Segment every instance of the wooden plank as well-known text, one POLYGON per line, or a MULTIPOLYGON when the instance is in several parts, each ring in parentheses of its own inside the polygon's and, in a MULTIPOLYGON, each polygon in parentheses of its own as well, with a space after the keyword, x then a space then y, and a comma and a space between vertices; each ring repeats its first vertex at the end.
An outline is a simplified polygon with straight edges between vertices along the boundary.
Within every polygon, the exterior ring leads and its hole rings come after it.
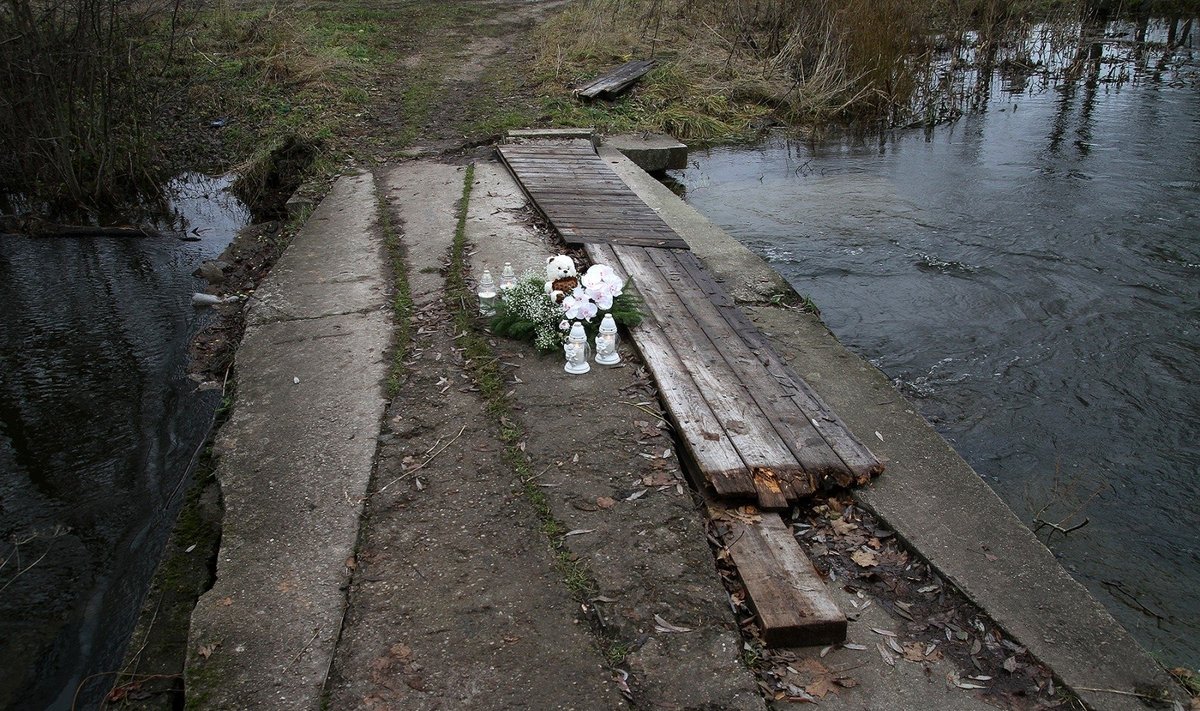
POLYGON ((671 240, 655 240, 619 237, 614 237, 609 235, 589 234, 580 234, 576 233, 569 236, 564 235, 564 240, 569 245, 587 245, 591 244, 608 245, 618 245, 644 247, 663 249, 677 248, 682 247, 686 249, 686 245, 671 240))
POLYGON ((700 329, 695 328, 680 298, 653 263, 645 249, 618 245, 613 249, 625 271, 632 277, 650 312, 656 315, 659 324, 673 346, 686 372, 690 374, 743 460, 751 469, 760 506, 770 509, 786 509, 796 496, 790 487, 790 479, 805 475, 800 464, 753 399, 745 386, 719 354, 721 346, 708 340, 700 329))
POLYGON ((725 319, 707 294, 703 292, 679 259, 689 254, 655 250, 649 254, 662 273, 675 287, 677 293, 692 293, 700 297, 685 301, 689 315, 714 343, 721 344, 720 353, 747 389, 801 465, 805 475, 790 482, 798 497, 810 496, 827 476, 838 480, 850 476, 850 471, 791 398, 789 383, 781 382, 771 374, 725 319))
MULTIPOLYGON (((684 368, 657 322, 653 313, 648 313, 646 319, 631 331, 639 351, 654 376, 667 408, 676 424, 678 434, 688 453, 714 491, 721 496, 746 497, 755 496, 755 488, 748 469, 695 383, 684 368)), ((623 278, 628 278, 611 246, 589 245, 585 249, 592 262, 610 265, 623 278)))
POLYGON ((793 389, 789 395, 814 426, 816 430, 853 473, 852 480, 838 480, 840 487, 866 483, 883 471, 884 466, 850 430, 844 422, 774 350, 764 336, 716 283, 693 254, 676 256, 680 262, 693 276, 696 282, 706 293, 760 361, 778 381, 790 384, 793 389))
POLYGON ((525 143, 505 144, 498 147, 505 153, 514 155, 525 153, 550 152, 589 152, 596 154, 590 138, 563 138, 545 140, 534 143, 525 143))
POLYGON ((625 90, 654 66, 654 60, 632 60, 599 77, 575 92, 578 96, 588 99, 594 99, 598 97, 610 98, 625 90))
POLYGON ((822 579, 789 529, 777 514, 765 514, 755 523, 733 522, 727 548, 744 584, 760 624, 763 641, 770 647, 823 645, 844 642, 847 634, 847 619, 837 606, 822 579))

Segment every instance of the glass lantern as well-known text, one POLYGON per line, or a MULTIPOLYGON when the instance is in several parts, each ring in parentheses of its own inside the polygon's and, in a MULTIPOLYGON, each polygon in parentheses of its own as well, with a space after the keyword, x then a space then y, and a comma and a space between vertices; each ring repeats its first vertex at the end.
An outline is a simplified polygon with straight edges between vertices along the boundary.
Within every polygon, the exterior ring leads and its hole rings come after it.
POLYGON ((582 374, 590 371, 590 366, 587 361, 589 348, 587 337, 582 324, 577 321, 572 325, 567 342, 564 346, 564 352, 566 360, 564 370, 571 374, 582 374))
POLYGON ((485 269, 479 281, 477 294, 480 312, 484 316, 492 316, 495 312, 495 302, 497 294, 496 285, 490 272, 485 269))
POLYGON ((506 262, 503 267, 499 283, 499 288, 502 290, 513 288, 516 284, 517 280, 511 263, 506 262))
POLYGON ((619 339, 616 323, 611 314, 606 314, 602 320, 596 338, 596 363, 604 365, 614 365, 620 362, 621 358, 617 350, 619 339))

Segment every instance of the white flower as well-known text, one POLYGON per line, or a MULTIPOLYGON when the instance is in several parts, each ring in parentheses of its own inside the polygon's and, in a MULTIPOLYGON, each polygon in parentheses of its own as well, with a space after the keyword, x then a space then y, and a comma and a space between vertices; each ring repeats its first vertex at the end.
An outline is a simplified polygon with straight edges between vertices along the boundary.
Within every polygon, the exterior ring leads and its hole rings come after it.
POLYGON ((622 280, 611 267, 601 264, 596 264, 589 268, 581 278, 582 285, 591 293, 597 295, 607 295, 614 298, 620 295, 624 284, 622 280))
POLYGON ((588 289, 587 293, 589 297, 596 305, 601 310, 608 310, 612 308, 614 295, 605 290, 598 290, 588 289))
POLYGON ((565 310, 566 319, 576 320, 575 319, 590 321, 597 313, 597 305, 589 299, 587 291, 581 287, 576 287, 572 294, 564 298, 562 306, 565 310))
POLYGON ((569 330, 570 326, 569 321, 565 320, 560 321, 559 325, 559 329, 565 331, 569 330))

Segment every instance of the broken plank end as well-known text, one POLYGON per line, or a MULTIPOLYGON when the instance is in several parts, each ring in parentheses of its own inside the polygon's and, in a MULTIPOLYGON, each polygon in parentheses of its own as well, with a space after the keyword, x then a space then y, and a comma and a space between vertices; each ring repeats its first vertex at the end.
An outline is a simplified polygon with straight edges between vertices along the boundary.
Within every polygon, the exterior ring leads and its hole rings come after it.
POLYGON ((788 528, 777 514, 764 514, 758 522, 734 524, 730 536, 729 551, 758 617, 763 639, 769 646, 796 646, 826 644, 844 641, 847 624, 845 616, 833 600, 824 582, 788 528))

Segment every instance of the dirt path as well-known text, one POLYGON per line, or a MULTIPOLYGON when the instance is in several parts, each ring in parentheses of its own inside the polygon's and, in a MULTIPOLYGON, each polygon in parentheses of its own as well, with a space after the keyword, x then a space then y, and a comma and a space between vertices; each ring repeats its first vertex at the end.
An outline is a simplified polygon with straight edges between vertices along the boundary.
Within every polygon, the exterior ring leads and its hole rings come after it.
POLYGON ((397 14, 386 22, 400 59, 379 69, 374 76, 371 107, 350 130, 365 152, 375 152, 375 158, 386 158, 398 150, 407 155, 438 154, 491 138, 506 127, 533 120, 537 114, 537 100, 524 85, 525 67, 532 58, 529 33, 537 24, 567 3, 563 0, 524 2, 517 0, 456 1, 440 3, 380 3, 378 9, 393 8, 397 14))
POLYGON ((595 709, 623 707, 622 699, 603 671, 605 663, 579 622, 530 503, 516 492, 491 420, 467 373, 446 306, 441 270, 454 234, 456 189, 462 184, 463 169, 444 164, 422 163, 403 166, 389 173, 387 194, 394 196, 395 215, 403 221, 414 306, 414 339, 407 379, 390 406, 378 454, 376 492, 368 502, 349 609, 330 684, 332 708, 462 709, 475 708, 595 709))

